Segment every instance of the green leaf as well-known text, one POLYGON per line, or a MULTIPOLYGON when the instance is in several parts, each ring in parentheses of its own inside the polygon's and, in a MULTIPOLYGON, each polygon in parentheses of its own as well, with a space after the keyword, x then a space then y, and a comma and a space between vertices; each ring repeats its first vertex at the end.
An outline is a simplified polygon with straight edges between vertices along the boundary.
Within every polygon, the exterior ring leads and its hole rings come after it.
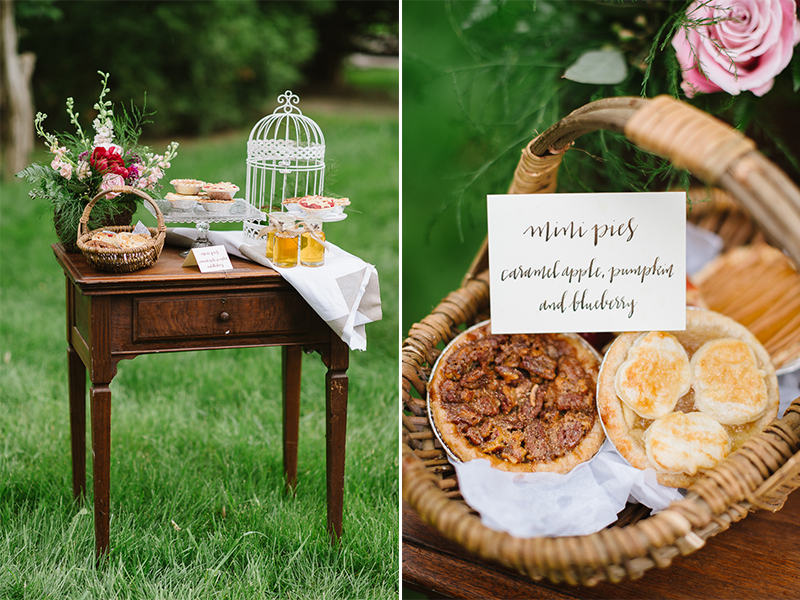
POLYGON ((790 64, 791 71, 793 84, 793 92, 797 93, 800 89, 800 53, 795 53, 793 59, 790 64))
POLYGON ((618 84, 625 80, 627 73, 627 68, 623 54, 618 50, 596 50, 588 51, 581 55, 577 61, 565 71, 564 78, 581 83, 592 84, 618 84))

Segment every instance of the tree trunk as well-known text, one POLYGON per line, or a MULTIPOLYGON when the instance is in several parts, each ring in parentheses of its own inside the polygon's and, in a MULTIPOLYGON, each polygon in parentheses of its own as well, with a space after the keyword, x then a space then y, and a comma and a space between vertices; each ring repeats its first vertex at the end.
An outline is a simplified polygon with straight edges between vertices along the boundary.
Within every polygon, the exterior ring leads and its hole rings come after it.
POLYGON ((3 177, 11 177, 27 166, 34 144, 34 107, 31 80, 35 63, 35 55, 31 53, 18 54, 13 0, 1 0, 0 4, 2 8, 2 63, 0 67, 2 71, 2 82, 3 126, 2 149, 3 177))

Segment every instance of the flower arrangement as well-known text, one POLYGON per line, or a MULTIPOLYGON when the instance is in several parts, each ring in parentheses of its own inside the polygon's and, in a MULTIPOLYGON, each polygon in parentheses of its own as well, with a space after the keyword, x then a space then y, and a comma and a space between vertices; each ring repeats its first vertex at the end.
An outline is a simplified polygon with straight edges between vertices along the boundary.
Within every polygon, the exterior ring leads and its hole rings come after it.
MULTIPOLYGON (((170 143, 163 155, 153 153, 149 148, 138 143, 141 127, 152 113, 146 113, 146 105, 139 109, 131 105, 130 111, 123 109, 121 115, 115 114, 112 102, 107 99, 109 74, 98 71, 102 78, 102 89, 94 109, 98 112, 92 123, 94 134, 91 138, 82 128, 71 97, 67 99, 66 106, 70 121, 75 127, 75 133, 50 133, 44 130, 43 123, 48 115, 37 113, 34 123, 37 134, 44 139, 49 150, 54 156, 49 166, 33 164, 16 175, 35 185, 29 196, 48 201, 54 211, 54 225, 60 240, 74 252, 79 220, 87 204, 99 191, 125 185, 148 191, 158 190, 160 181, 177 153, 177 142, 170 143)), ((113 221, 129 221, 136 207, 138 197, 132 194, 109 193, 98 201, 92 211, 89 227, 93 229, 113 221)))

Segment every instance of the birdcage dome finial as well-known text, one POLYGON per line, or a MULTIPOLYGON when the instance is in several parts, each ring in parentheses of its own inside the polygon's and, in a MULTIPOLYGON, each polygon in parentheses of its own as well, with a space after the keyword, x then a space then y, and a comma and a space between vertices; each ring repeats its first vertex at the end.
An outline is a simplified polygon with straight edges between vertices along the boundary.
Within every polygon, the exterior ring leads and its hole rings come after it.
POLYGON ((276 114, 280 112, 289 113, 295 112, 302 115, 302 111, 296 106, 299 102, 299 96, 295 94, 292 91, 289 90, 278 96, 279 106, 274 109, 273 114, 276 114))

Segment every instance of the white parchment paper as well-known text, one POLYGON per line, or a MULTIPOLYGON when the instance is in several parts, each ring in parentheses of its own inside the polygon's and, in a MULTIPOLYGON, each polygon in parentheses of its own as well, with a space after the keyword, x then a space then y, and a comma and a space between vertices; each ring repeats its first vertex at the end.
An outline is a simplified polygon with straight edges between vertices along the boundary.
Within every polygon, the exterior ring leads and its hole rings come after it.
POLYGON ((658 484, 653 469, 643 471, 633 467, 618 454, 607 439, 602 448, 592 460, 577 467, 567 474, 547 473, 514 474, 491 468, 489 461, 481 459, 462 463, 455 463, 461 494, 469 505, 480 513, 484 525, 498 531, 502 531, 521 537, 583 535, 594 533, 614 522, 628 500, 637 501, 657 511, 666 508, 672 501, 682 499, 683 495, 679 490, 658 484))

